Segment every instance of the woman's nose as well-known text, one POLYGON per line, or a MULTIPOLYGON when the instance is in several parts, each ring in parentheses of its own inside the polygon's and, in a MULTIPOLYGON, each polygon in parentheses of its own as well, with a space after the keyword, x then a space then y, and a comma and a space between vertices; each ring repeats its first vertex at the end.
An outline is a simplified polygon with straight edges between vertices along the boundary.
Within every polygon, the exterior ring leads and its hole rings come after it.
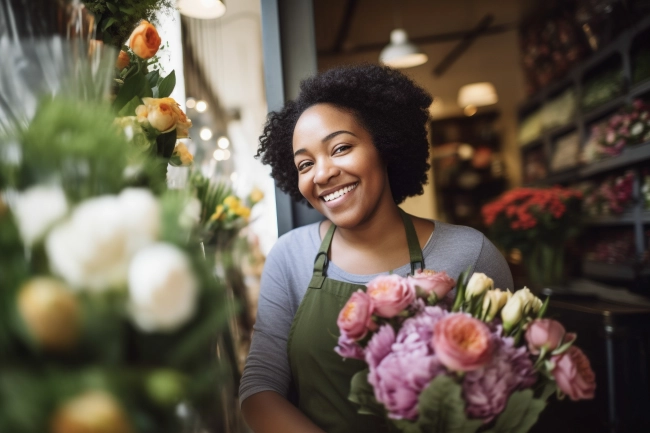
POLYGON ((334 165, 328 162, 323 162, 317 163, 316 169, 316 173, 313 180, 314 184, 327 184, 331 178, 336 176, 340 174, 340 170, 334 165))

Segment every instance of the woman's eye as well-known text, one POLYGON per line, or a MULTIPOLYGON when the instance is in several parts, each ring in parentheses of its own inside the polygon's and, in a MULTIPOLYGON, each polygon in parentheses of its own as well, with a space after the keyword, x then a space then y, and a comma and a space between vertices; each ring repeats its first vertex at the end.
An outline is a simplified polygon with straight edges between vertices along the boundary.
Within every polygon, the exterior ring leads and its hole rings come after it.
POLYGON ((312 165, 313 164, 309 161, 307 161, 300 163, 298 166, 298 170, 301 171, 302 171, 312 165))
POLYGON ((334 150, 334 154, 340 153, 344 151, 349 149, 352 146, 347 145, 343 145, 338 147, 334 150))

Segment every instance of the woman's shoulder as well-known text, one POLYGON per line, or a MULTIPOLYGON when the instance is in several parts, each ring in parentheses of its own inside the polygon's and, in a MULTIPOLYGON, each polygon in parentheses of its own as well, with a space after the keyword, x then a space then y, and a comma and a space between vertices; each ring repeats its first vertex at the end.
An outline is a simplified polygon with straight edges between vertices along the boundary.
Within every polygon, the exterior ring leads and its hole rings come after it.
POLYGON ((473 246, 482 244, 486 238, 484 234, 477 229, 467 226, 448 223, 435 220, 434 222, 435 226, 434 233, 438 242, 443 241, 449 241, 461 244, 469 244, 473 246))
POLYGON ((319 232, 319 222, 296 228, 280 236, 271 249, 269 256, 299 256, 303 255, 308 251, 315 249, 317 250, 320 243, 319 232))

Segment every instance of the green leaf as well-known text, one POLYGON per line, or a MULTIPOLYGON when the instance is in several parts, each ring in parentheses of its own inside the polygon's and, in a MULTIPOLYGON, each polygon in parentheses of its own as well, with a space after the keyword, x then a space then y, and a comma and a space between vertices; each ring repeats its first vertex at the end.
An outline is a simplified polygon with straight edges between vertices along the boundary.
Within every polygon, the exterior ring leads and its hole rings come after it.
POLYGON ((481 420, 469 420, 465 412, 465 402, 462 396, 462 388, 452 377, 442 375, 435 378, 424 391, 420 394, 418 406, 419 413, 419 417, 417 421, 420 431, 431 433, 474 433, 482 424, 481 420))
POLYGON ((147 81, 144 75, 140 74, 136 74, 125 79, 123 86, 120 89, 113 104, 114 108, 119 111, 130 101, 135 97, 145 97, 148 89, 150 91, 147 81))
POLYGON ((386 411, 382 404, 375 399, 373 387, 368 382, 367 378, 369 371, 367 368, 354 375, 351 381, 349 400, 359 405, 358 413, 368 415, 374 415, 384 418, 386 415, 386 411))
POLYGON ((134 14, 134 10, 132 7, 128 7, 120 6, 119 9, 122 12, 128 15, 132 15, 134 14))
POLYGON ((106 5, 109 10, 114 14, 117 14, 118 12, 118 7, 113 4, 109 2, 106 2, 106 5))
POLYGON ((158 86, 158 97, 160 98, 167 97, 171 94, 174 89, 176 82, 175 71, 171 71, 160 83, 158 86))
POLYGON ((142 104, 141 100, 138 96, 134 96, 127 104, 125 104, 123 108, 118 112, 118 116, 122 117, 123 116, 133 116, 135 115, 135 111, 138 106, 142 104))
POLYGON ((485 433, 526 433, 536 422, 540 414, 546 405, 545 401, 533 398, 533 391, 529 389, 526 390, 514 392, 510 397, 504 411, 499 415, 493 428, 492 428, 485 433))
POLYGON ((156 138, 157 148, 157 154, 167 160, 171 157, 176 143, 176 129, 171 131, 160 135, 156 138))
POLYGON ((547 296, 543 304, 538 313, 537 319, 538 318, 543 318, 546 313, 550 300, 550 296, 547 296))
POLYGON ((158 70, 153 70, 146 75, 149 85, 152 89, 158 85, 158 80, 159 82, 160 75, 158 70))
POLYGON ((105 31, 113 24, 118 21, 117 20, 117 19, 113 17, 111 17, 105 21, 102 27, 102 30, 105 31))

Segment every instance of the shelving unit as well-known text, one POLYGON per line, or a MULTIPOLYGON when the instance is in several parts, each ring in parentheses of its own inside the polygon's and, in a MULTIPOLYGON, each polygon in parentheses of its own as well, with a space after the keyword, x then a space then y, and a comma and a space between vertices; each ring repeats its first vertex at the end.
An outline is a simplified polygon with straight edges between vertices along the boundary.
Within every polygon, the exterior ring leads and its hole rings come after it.
MULTIPOLYGON (((530 114, 541 108, 568 89, 573 89, 575 93, 575 115, 568 123, 545 130, 534 140, 521 145, 522 161, 526 161, 529 154, 540 152, 546 165, 546 176, 528 181, 525 186, 541 187, 559 184, 566 185, 604 176, 616 170, 631 169, 635 171, 633 208, 621 215, 587 218, 585 222, 587 231, 605 227, 629 227, 634 233, 636 257, 631 257, 629 265, 612 264, 582 261, 582 272, 585 277, 603 281, 614 280, 622 282, 629 281, 647 281, 650 289, 650 269, 643 267, 642 260, 647 248, 644 232, 650 228, 650 211, 644 210, 641 198, 641 166, 650 167, 650 141, 634 146, 627 146, 620 155, 586 164, 579 164, 556 171, 550 169, 557 141, 577 132, 580 153, 588 141, 592 125, 605 119, 640 96, 650 101, 650 78, 638 83, 632 83, 633 72, 634 50, 640 40, 634 39, 641 35, 646 36, 650 31, 650 17, 645 17, 629 29, 623 32, 608 45, 573 67, 564 78, 552 83, 519 106, 519 118, 521 122, 530 114), (608 101, 588 110, 582 108, 586 79, 614 67, 622 70, 622 92, 608 101)), ((536 155, 534 160, 539 161, 540 156, 536 155)), ((644 294, 650 297, 650 290, 644 294)))

